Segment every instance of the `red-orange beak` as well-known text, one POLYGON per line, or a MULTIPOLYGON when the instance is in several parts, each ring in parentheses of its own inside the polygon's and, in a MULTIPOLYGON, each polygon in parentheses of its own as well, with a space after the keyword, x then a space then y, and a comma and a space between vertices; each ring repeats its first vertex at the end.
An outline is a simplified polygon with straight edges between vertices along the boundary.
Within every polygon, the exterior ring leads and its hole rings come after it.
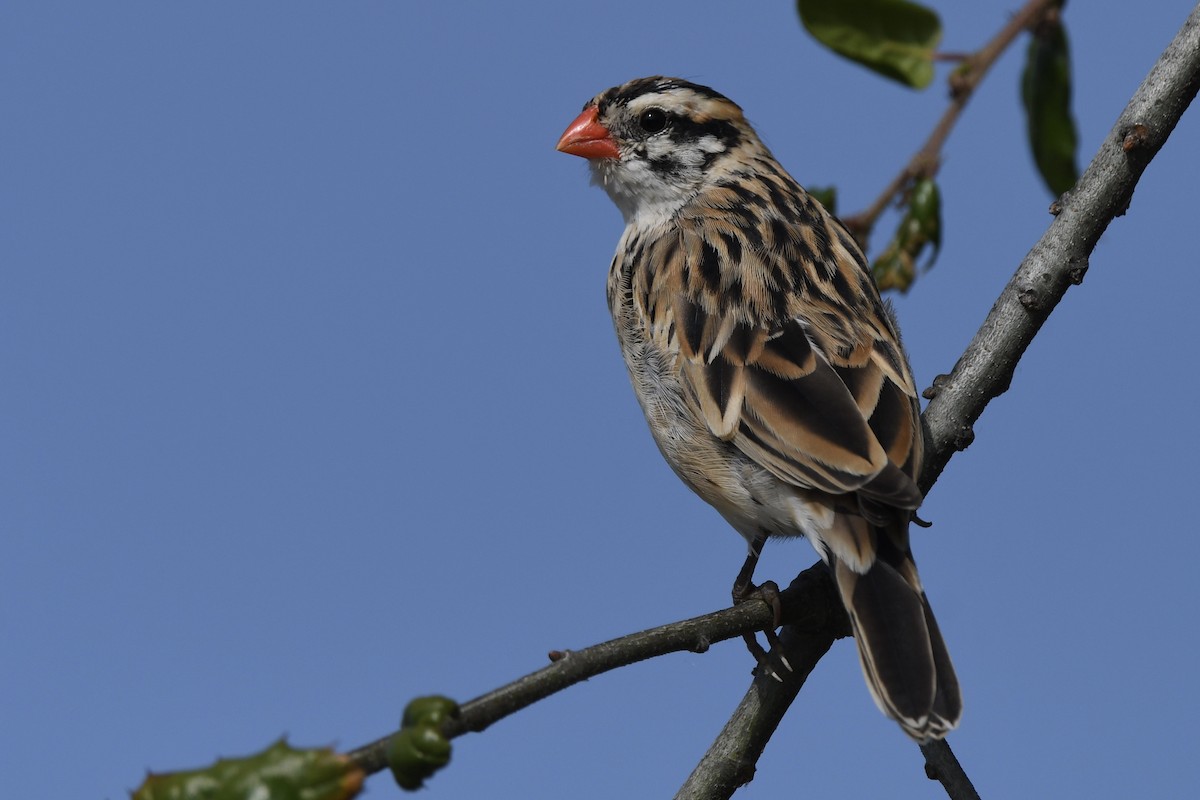
POLYGON ((609 131, 598 121, 598 108, 590 104, 566 129, 557 144, 556 149, 562 152, 590 159, 603 158, 619 159, 619 150, 609 131))

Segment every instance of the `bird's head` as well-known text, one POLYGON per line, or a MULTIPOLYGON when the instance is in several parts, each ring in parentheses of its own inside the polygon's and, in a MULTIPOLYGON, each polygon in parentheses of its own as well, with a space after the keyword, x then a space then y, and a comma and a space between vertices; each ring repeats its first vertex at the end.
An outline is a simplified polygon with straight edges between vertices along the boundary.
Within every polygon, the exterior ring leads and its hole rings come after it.
POLYGON ((666 219, 703 190, 732 175, 745 160, 737 157, 740 151, 761 146, 737 105, 713 89, 680 79, 655 76, 638 79, 604 91, 588 102, 559 139, 557 150, 589 159, 594 182, 604 187, 628 222, 666 219))

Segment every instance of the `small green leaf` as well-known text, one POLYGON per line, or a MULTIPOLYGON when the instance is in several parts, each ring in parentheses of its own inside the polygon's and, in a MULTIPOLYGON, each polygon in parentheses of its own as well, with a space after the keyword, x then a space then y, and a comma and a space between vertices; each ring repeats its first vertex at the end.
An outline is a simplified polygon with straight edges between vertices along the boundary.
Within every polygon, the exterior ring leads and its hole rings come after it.
POLYGON ((836 186, 820 187, 806 186, 807 193, 815 199, 831 214, 836 216, 837 212, 836 208, 837 204, 837 191, 836 186))
POLYGON ((1069 49, 1065 31, 1060 21, 1056 19, 1042 24, 1033 34, 1027 50, 1026 61, 1022 77, 1022 98, 1027 117, 1028 136, 1036 165, 1046 185, 1056 196, 1068 191, 1078 180, 1076 156, 1078 137, 1071 111, 1071 82, 1069 49))
POLYGON ((890 78, 913 88, 926 88, 933 79, 933 55, 941 36, 940 20, 934 11, 907 0, 797 0, 797 9, 803 25, 814 38, 837 53, 890 78))
POLYGON ((871 267, 878 288, 882 291, 894 289, 907 293, 915 280, 917 271, 917 261, 928 246, 933 248, 923 269, 930 269, 940 248, 941 236, 940 193, 933 179, 923 178, 915 182, 908 195, 906 211, 892 239, 871 267))
POLYGON ((398 785, 405 790, 413 791, 422 787, 425 780, 450 761, 451 744, 436 727, 418 726, 400 730, 392 738, 387 751, 388 764, 398 785))
POLYGON ((198 770, 148 775, 140 788, 133 793, 132 800, 349 800, 360 793, 365 776, 363 771, 346 757, 327 748, 313 749, 294 749, 281 739, 262 752, 242 758, 219 760, 209 767, 198 770))
POLYGON ((401 724, 402 729, 423 724, 435 726, 439 726, 448 717, 457 716, 459 709, 457 703, 453 700, 444 696, 435 695, 416 698, 406 706, 401 724))
POLYGON ((915 273, 912 259, 895 246, 893 241, 881 256, 871 265, 877 286, 881 292, 895 289, 905 293, 910 288, 915 278, 915 273))
POLYGON ((913 188, 909 206, 911 216, 917 227, 918 234, 927 242, 932 245, 933 249, 925 268, 930 268, 940 250, 941 240, 941 219, 940 192, 935 181, 928 178, 917 180, 913 188))
POLYGON ((450 762, 451 744, 441 730, 442 722, 459 714, 459 708, 456 702, 449 698, 437 695, 416 698, 406 706, 402 719, 401 730, 391 737, 387 751, 388 765, 398 786, 409 791, 420 789, 427 778, 450 762))

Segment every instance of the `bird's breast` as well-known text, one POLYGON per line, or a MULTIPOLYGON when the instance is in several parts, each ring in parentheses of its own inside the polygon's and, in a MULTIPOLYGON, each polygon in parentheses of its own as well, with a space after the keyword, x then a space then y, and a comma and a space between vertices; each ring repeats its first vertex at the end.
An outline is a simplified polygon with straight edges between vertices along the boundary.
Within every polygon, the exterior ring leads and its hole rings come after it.
POLYGON ((678 345, 670 324, 653 325, 632 293, 618 285, 609 295, 617 335, 634 390, 655 442, 667 463, 687 486, 713 507, 748 541, 765 532, 768 536, 797 536, 810 532, 812 516, 824 514, 822 509, 810 510, 804 492, 782 482, 743 453, 735 445, 714 435, 682 380, 678 345))

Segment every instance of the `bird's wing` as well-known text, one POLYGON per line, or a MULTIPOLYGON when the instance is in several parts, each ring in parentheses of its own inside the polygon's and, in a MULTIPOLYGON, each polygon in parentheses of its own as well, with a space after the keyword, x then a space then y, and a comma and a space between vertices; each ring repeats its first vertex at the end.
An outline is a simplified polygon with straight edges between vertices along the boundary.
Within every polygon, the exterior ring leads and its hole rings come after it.
POLYGON ((822 250, 835 262, 812 268, 796 261, 804 256, 786 247, 729 249, 721 236, 713 243, 695 230, 681 229, 679 251, 687 266, 672 293, 672 307, 684 381, 712 432, 733 444, 779 478, 794 485, 839 495, 857 493, 864 517, 889 516, 887 509, 916 509, 922 498, 914 480, 920 462, 921 434, 913 381, 886 312, 862 267, 859 250, 831 217, 827 240, 822 250), (788 282, 777 275, 805 273, 788 282), (724 260, 734 256, 743 260, 735 266, 724 260), (703 262, 715 258, 720 266, 707 265, 703 262))

